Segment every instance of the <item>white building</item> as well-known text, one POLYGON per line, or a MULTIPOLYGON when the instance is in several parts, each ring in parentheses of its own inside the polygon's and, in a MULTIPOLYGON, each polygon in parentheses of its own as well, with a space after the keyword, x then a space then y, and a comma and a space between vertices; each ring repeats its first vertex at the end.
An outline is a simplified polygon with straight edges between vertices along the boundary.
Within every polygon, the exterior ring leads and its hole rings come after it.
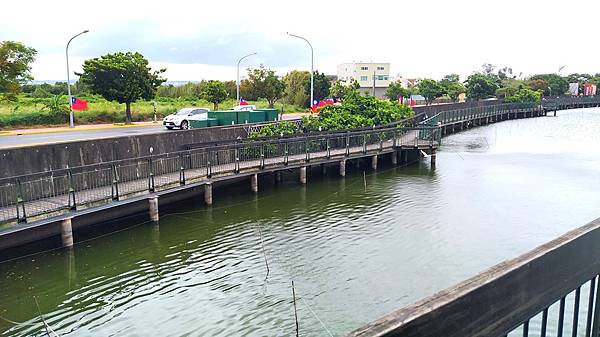
POLYGON ((373 89, 375 92, 375 97, 383 98, 390 83, 390 63, 358 62, 354 62, 352 63, 345 63, 338 65, 337 70, 338 79, 348 84, 350 83, 352 79, 356 80, 360 86, 360 92, 364 94, 373 95, 373 89))

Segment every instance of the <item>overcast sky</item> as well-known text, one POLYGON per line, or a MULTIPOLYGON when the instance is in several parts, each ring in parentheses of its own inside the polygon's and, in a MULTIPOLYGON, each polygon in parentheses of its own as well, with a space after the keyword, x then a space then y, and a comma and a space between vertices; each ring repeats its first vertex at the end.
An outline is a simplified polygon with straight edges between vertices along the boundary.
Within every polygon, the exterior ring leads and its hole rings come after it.
POLYGON ((562 73, 584 72, 595 73, 600 71, 597 21, 600 10, 600 1, 539 1, 535 0, 471 1, 462 0, 334 1, 259 1, 226 0, 222 1, 166 1, 90 0, 68 1, 31 0, 27 1, 3 1, 0 16, 0 40, 15 40, 37 49, 38 55, 32 69, 35 80, 66 79, 64 50, 66 43, 71 36, 85 29, 91 31, 71 42, 70 59, 73 71, 80 71, 83 60, 116 51, 139 51, 149 59, 153 67, 167 67, 166 77, 171 80, 235 79, 237 58, 256 50, 259 55, 246 59, 242 64, 242 69, 263 64, 283 74, 291 69, 310 69, 310 52, 305 42, 287 36, 286 31, 306 37, 314 46, 315 69, 330 74, 336 74, 336 64, 355 61, 391 62, 391 75, 421 78, 439 78, 448 73, 459 73, 462 79, 488 62, 500 67, 511 66, 517 74, 557 72, 560 65, 566 66, 562 73))

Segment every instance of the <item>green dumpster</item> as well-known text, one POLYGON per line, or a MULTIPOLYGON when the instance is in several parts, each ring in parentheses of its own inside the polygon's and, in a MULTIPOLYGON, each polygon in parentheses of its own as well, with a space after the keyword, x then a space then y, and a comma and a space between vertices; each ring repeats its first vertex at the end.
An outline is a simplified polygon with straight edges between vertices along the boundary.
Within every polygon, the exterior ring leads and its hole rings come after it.
POLYGON ((190 123, 190 127, 194 129, 199 128, 205 128, 209 126, 209 121, 208 119, 205 119, 201 120, 191 120, 190 123))
POLYGON ((237 124, 245 124, 250 123, 250 115, 252 111, 245 110, 247 111, 236 111, 237 113, 237 124))
POLYGON ((253 123, 262 122, 266 121, 266 114, 264 110, 252 110, 254 111, 249 111, 249 123, 253 123))
POLYGON ((235 124, 237 123, 237 112, 235 111, 211 111, 208 115, 209 118, 214 118, 218 120, 218 124, 221 126, 225 126, 235 124))
POLYGON ((265 117, 266 121, 277 121, 278 119, 278 115, 279 113, 277 109, 263 109, 264 112, 265 110, 265 117))
POLYGON ((207 121, 208 125, 206 126, 210 127, 219 126, 219 122, 218 119, 214 118, 208 118, 207 121))

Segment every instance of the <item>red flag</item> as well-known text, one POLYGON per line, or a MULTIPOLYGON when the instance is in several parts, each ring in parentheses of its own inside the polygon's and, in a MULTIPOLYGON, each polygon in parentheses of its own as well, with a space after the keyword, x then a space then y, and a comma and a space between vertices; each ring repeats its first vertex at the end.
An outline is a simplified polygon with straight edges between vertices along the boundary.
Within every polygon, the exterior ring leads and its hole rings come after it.
POLYGON ((87 105, 88 102, 75 97, 72 97, 72 109, 75 110, 87 110, 88 106, 87 105))
POLYGON ((242 106, 249 105, 247 101, 245 99, 241 98, 240 99, 239 106, 242 106))

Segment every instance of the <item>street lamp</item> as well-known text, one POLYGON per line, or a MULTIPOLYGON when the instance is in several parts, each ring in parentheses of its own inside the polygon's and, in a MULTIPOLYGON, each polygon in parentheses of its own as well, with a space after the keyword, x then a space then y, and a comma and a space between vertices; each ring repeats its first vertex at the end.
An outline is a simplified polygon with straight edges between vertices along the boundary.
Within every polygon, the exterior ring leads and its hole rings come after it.
POLYGON ((90 31, 88 30, 84 30, 84 31, 72 37, 68 42, 66 48, 66 54, 67 76, 67 82, 68 92, 70 111, 70 117, 69 123, 70 121, 69 127, 72 128, 74 127, 74 120, 72 104, 72 100, 70 86, 70 78, 69 63, 69 59, 68 52, 69 46, 72 40, 81 35, 90 31))
POLYGON ((549 96, 552 97, 552 90, 550 86, 548 87, 549 91, 549 96))
POLYGON ((237 93, 237 99, 239 105, 240 99, 240 87, 239 70, 240 64, 242 60, 250 56, 258 54, 255 52, 247 55, 246 55, 239 59, 239 60, 237 63, 237 79, 236 83, 237 93))
POLYGON ((301 39, 308 43, 310 47, 311 51, 311 73, 310 71, 311 77, 311 85, 310 92, 311 90, 310 97, 310 106, 312 109, 312 107, 314 103, 314 72, 313 68, 314 64, 314 55, 313 48, 310 42, 305 38, 297 35, 291 34, 287 31, 287 35, 301 39))

